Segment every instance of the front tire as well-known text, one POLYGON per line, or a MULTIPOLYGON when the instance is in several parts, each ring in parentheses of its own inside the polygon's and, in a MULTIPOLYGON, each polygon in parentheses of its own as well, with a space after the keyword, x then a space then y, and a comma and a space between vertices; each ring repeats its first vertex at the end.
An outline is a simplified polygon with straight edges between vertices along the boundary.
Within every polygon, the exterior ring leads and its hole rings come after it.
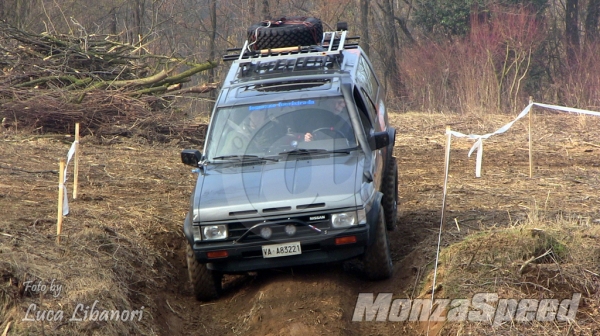
POLYGON ((195 297, 201 301, 208 301, 216 299, 220 296, 222 289, 222 279, 223 275, 219 272, 208 269, 205 264, 199 263, 196 258, 191 247, 188 242, 186 250, 186 256, 188 268, 188 273, 195 297))
POLYGON ((390 252, 384 213, 381 206, 375 233, 375 239, 372 245, 367 247, 363 257, 364 270, 366 277, 370 280, 383 280, 391 277, 393 272, 393 267, 390 252))

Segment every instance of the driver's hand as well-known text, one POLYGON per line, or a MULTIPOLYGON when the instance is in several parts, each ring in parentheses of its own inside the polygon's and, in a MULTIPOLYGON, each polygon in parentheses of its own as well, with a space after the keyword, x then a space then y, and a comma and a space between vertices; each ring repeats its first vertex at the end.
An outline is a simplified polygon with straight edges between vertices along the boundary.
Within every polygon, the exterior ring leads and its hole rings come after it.
POLYGON ((304 136, 304 140, 305 142, 309 142, 313 140, 313 137, 311 133, 306 133, 304 136))

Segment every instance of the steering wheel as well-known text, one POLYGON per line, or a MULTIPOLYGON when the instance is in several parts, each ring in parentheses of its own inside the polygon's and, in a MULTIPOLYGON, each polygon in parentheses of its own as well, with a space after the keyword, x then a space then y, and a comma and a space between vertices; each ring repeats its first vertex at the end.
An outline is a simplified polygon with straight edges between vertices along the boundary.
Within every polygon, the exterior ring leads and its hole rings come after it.
POLYGON ((321 127, 323 128, 318 128, 312 131, 311 134, 317 133, 318 132, 325 133, 325 131, 327 131, 332 132, 337 134, 342 138, 346 138, 346 137, 341 131, 329 128, 330 127, 321 127))

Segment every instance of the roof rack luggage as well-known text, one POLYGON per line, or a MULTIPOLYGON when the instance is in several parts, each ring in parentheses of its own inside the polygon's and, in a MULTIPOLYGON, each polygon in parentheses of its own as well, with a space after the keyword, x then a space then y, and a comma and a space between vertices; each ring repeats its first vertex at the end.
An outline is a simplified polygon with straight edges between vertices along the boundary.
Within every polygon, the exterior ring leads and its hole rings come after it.
POLYGON ((249 48, 250 43, 247 39, 242 48, 234 48, 225 50, 229 53, 236 52, 232 54, 227 54, 223 56, 223 61, 232 61, 246 59, 251 59, 285 55, 304 54, 317 53, 321 56, 333 54, 339 54, 340 51, 346 49, 354 49, 358 47, 358 42, 347 43, 351 41, 357 40, 361 37, 355 36, 347 36, 347 30, 339 30, 331 32, 324 32, 320 45, 304 46, 295 46, 271 49, 253 50, 249 48))

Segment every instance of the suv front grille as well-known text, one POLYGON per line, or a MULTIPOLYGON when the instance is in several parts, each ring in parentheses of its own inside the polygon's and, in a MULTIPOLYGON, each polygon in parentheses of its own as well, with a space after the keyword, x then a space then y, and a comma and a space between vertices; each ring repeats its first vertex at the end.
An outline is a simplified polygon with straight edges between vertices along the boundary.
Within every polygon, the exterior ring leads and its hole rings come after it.
POLYGON ((264 241, 264 242, 289 238, 295 238, 316 237, 322 234, 322 231, 330 229, 330 224, 329 215, 323 215, 324 219, 309 221, 307 216, 291 219, 272 221, 258 221, 228 222, 229 239, 234 241, 238 239, 248 232, 248 234, 239 242, 251 242, 264 241), (272 235, 268 240, 260 237, 260 229, 267 225, 272 231, 272 235), (295 225, 296 231, 294 235, 290 236, 285 232, 285 226, 290 224, 295 225), (249 229, 258 224, 264 224, 252 230, 249 229))

